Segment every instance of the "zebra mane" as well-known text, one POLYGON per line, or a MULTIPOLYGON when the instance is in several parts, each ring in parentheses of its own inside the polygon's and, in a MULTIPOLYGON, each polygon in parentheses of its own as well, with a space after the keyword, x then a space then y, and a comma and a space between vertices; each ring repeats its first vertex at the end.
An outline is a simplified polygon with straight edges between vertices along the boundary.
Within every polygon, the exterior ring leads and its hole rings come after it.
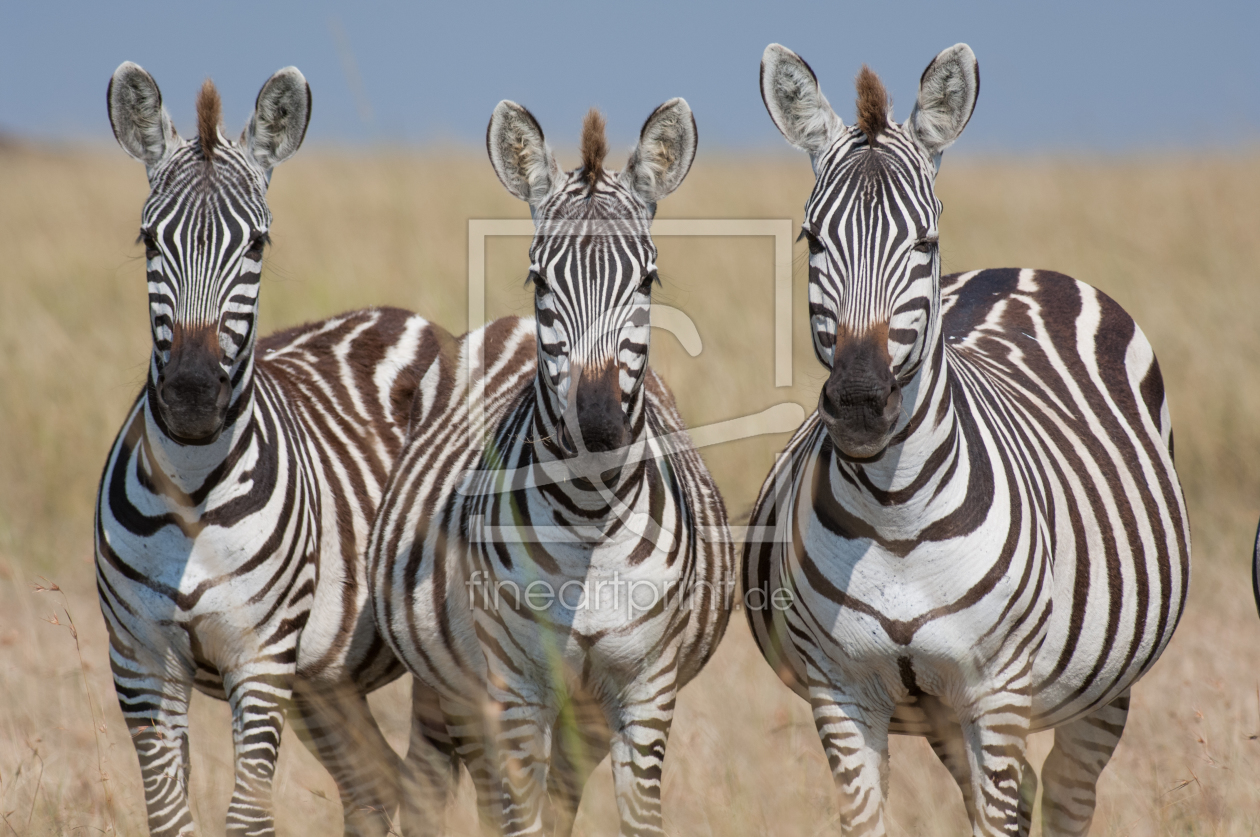
POLYGON ((208 160, 219 143, 219 128, 221 120, 221 102, 219 94, 212 81, 207 78, 204 82, 198 94, 196 102, 196 108, 198 123, 198 134, 202 153, 208 160))
POLYGON ((887 93, 881 79, 864 63, 856 79, 857 97, 857 126, 866 135, 868 142, 873 145, 877 137, 888 127, 889 117, 889 106, 887 93))
POLYGON ((588 194, 593 193, 596 184, 603 173, 603 164, 608 148, 605 132, 605 119, 597 109, 592 107, 584 119, 580 145, 584 178, 588 186, 588 194))

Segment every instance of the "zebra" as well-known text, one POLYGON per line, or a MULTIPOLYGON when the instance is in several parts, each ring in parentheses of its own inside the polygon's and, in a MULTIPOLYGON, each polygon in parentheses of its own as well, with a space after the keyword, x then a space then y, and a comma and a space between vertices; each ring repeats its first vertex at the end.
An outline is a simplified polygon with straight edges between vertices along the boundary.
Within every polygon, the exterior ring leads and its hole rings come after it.
POLYGON ((1028 834, 1038 778, 1025 757, 1028 732, 1055 728, 1053 748, 1042 769, 1044 835, 1084 835, 1093 817, 1096 780, 1121 738, 1132 686, 1156 661, 1180 620, 1188 587, 1190 543, 1185 505, 1173 464, 1173 437, 1162 377, 1151 346, 1133 320, 1104 293, 1059 273, 1022 269, 981 270, 941 277, 934 181, 941 155, 970 120, 979 87, 978 62, 965 43, 943 50, 925 69, 909 120, 896 125, 881 81, 865 66, 857 78, 857 126, 849 127, 833 112, 805 60, 774 43, 763 52, 760 89, 771 118, 790 143, 809 154, 817 178, 801 229, 809 250, 809 310, 815 355, 830 370, 815 411, 798 430, 765 481, 751 516, 742 572, 750 628, 766 661, 809 705, 837 787, 843 834, 884 835, 889 733, 924 735, 958 782, 975 835, 1028 834))
POLYGON ((415 420, 422 430, 410 438, 391 475, 370 537, 368 558, 375 617, 391 648, 438 697, 415 702, 402 823, 409 834, 438 829, 457 763, 468 765, 484 825, 506 835, 569 834, 588 774, 610 752, 622 834, 662 834, 661 773, 677 693, 711 657, 727 626, 737 572, 722 497, 686 433, 672 395, 648 362, 651 286, 659 281, 649 229, 658 201, 679 187, 693 160, 698 136, 687 102, 674 98, 653 111, 623 172, 605 170, 604 118, 593 109, 583 122, 581 168, 562 173, 532 113, 509 100, 498 103, 488 127, 487 147, 494 170, 509 192, 528 203, 537 229, 529 254, 536 317, 498 319, 460 339, 458 356, 444 356, 429 369, 419 388, 415 420))
POLYGON ((129 61, 114 72, 107 94, 112 130, 124 150, 145 164, 151 189, 141 217, 153 345, 147 379, 109 453, 98 491, 95 521, 96 575, 116 692, 139 758, 151 835, 190 834, 188 708, 192 688, 231 704, 236 781, 226 820, 232 835, 274 835, 271 788, 286 708, 291 709, 300 735, 338 782, 348 834, 384 834, 397 794, 399 763, 366 707, 365 693, 403 674, 403 668, 373 628, 361 554, 384 481, 406 434, 411 403, 423 367, 452 339, 443 330, 406 311, 384 308, 356 311, 255 340, 262 256, 272 218, 264 197, 273 167, 297 152, 311 113, 309 85, 296 67, 282 68, 265 83, 241 140, 233 143, 221 131, 219 94, 208 79, 197 98, 198 136, 188 141, 177 136, 153 77, 129 61))

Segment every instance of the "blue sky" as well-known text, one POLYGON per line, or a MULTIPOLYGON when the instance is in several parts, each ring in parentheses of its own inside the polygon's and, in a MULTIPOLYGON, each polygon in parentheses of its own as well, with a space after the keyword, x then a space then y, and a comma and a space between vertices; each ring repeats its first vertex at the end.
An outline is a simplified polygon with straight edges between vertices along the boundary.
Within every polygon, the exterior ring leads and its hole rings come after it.
POLYGON ((191 133, 194 92, 206 76, 214 78, 223 93, 225 122, 231 132, 242 128, 262 81, 281 66, 296 64, 312 84, 314 107, 308 142, 327 144, 482 144, 487 120, 497 100, 512 98, 533 110, 554 145, 573 146, 584 110, 595 104, 607 112, 612 142, 629 146, 649 111, 669 97, 685 96, 696 114, 703 148, 756 149, 783 146, 759 101, 758 60, 767 42, 782 42, 808 59, 842 118, 852 120, 852 79, 864 61, 881 74, 892 94, 899 120, 908 114, 922 69, 940 49, 966 40, 978 55, 983 83, 976 113, 958 148, 963 153, 1072 151, 1122 153, 1260 145, 1260 2, 1029 2, 769 3, 688 4, 683 2, 599 3, 348 3, 259 0, 255 2, 0 2, 0 131, 38 140, 110 139, 104 96, 109 75, 122 60, 137 61, 154 75, 181 133, 191 133))

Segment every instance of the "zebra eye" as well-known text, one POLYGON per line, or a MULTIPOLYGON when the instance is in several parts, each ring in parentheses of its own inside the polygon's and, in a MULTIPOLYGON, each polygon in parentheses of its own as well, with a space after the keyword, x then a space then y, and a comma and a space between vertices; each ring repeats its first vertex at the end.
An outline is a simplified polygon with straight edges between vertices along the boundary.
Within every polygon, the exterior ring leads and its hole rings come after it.
POLYGON ((932 238, 923 238, 915 242, 913 249, 917 252, 926 253, 931 252, 933 248, 937 246, 937 240, 932 238))
POLYGON ((824 251, 824 247, 817 237, 813 233, 806 229, 802 229, 801 235, 805 238, 811 255, 818 255, 824 251))
POLYGON ((650 294, 653 283, 654 284, 660 285, 660 279, 657 270, 653 269, 645 274, 638 288, 638 292, 644 294, 650 294))
POLYGON ((541 295, 549 292, 549 288, 545 280, 540 273, 531 269, 527 278, 527 282, 534 284, 536 294, 541 295))
POLYGON ((266 231, 257 235, 252 238, 246 252, 246 257, 253 261, 261 261, 264 248, 270 241, 269 235, 266 231))
POLYGON ((155 237, 149 231, 141 230, 140 239, 144 244, 145 248, 145 255, 146 259, 154 259, 160 254, 155 237))

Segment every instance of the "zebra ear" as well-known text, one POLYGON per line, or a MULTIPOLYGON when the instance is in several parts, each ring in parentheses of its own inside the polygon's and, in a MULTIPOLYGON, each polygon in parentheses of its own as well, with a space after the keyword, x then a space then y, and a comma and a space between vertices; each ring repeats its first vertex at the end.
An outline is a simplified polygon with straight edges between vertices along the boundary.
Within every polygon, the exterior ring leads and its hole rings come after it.
POLYGON ((674 98, 658 107, 645 122, 641 130, 640 140, 621 175, 623 182, 651 206, 678 188, 689 171, 696 153, 698 136, 693 113, 683 98, 674 98))
POLYGON ((763 53, 760 81, 762 98, 771 118, 789 143, 815 157, 830 146, 844 126, 822 93, 814 73, 807 63, 792 51, 778 44, 770 44, 763 53))
POLYGON ((311 95, 309 85, 301 72, 296 67, 290 66, 277 71, 263 86, 257 97, 255 110, 245 130, 242 140, 251 157, 264 172, 269 173, 274 166, 292 156, 302 144, 309 122, 311 110, 311 95))
POLYGON ((560 168, 545 140, 543 132, 536 119, 527 109, 512 101, 503 100, 496 107, 487 128, 486 144, 489 157, 497 176, 511 194, 529 203, 532 210, 550 194, 560 175, 560 168))
POLYGON ((159 88, 152 76, 136 64, 128 61, 121 64, 111 78, 107 91, 108 112, 114 134, 118 142, 129 155, 143 162, 149 172, 178 145, 179 137, 163 104, 159 88))
POLYGON ((939 157, 943 150, 953 143, 965 128, 974 110, 980 83, 977 59, 968 44, 959 43, 941 52, 928 66, 922 74, 916 104, 905 124, 906 129, 919 145, 939 164, 939 157))

